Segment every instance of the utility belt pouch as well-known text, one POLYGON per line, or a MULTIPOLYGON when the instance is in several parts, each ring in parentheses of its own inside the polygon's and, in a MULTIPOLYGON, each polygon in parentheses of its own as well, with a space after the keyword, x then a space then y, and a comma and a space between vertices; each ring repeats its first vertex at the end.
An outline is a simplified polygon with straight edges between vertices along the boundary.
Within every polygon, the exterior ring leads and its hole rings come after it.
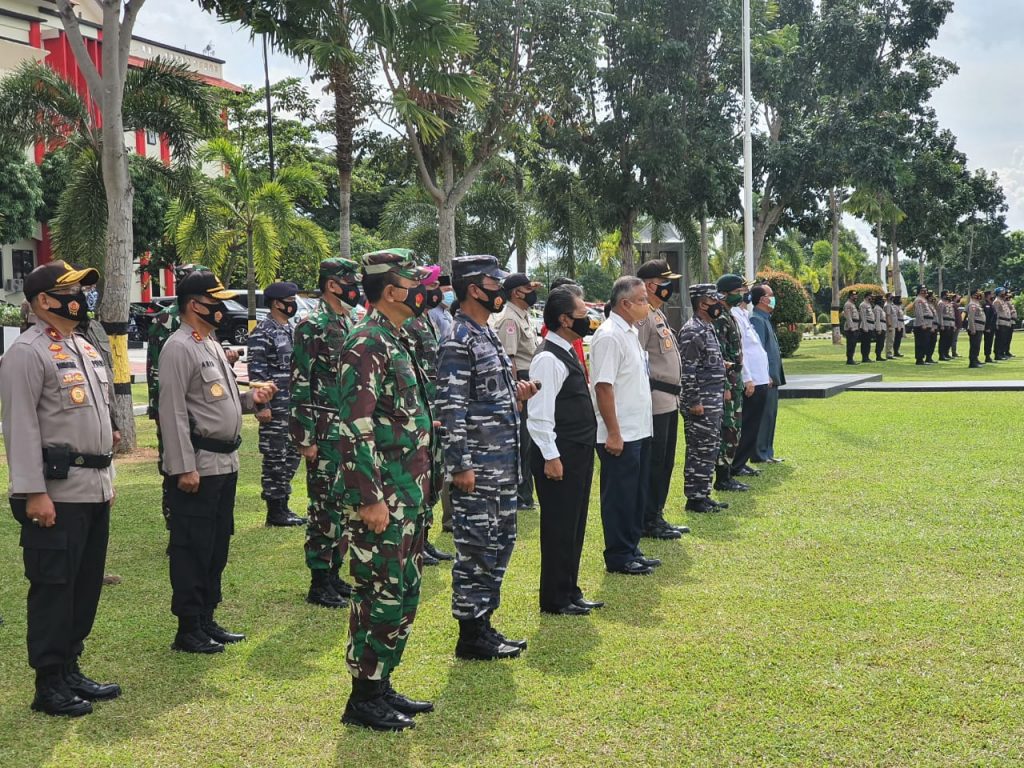
POLYGON ((44 465, 44 475, 46 479, 55 480, 63 480, 68 478, 71 464, 71 453, 70 446, 66 445, 48 447, 43 451, 44 465))

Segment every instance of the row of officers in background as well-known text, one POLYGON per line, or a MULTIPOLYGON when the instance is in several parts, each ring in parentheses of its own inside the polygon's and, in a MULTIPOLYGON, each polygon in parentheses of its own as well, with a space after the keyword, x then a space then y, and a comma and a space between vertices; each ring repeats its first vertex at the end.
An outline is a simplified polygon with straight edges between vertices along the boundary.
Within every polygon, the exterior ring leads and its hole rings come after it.
POLYGON ((861 299, 856 291, 851 291, 842 310, 843 332, 846 339, 847 366, 861 364, 854 358, 859 345, 862 363, 870 363, 873 346, 875 362, 905 357, 900 351, 910 312, 915 351, 915 364, 924 366, 959 359, 958 344, 962 332, 969 338, 969 368, 980 368, 986 363, 999 362, 1014 357, 1010 351, 1013 331, 1019 322, 1012 291, 1001 287, 990 291, 976 290, 966 302, 957 293, 942 291, 938 297, 924 285, 918 285, 912 302, 906 310, 899 294, 870 294, 861 299), (984 364, 979 358, 984 343, 984 364))
MULTIPOLYGON (((210 655, 246 638, 216 621, 233 532, 243 412, 257 418, 268 526, 306 524, 304 559, 311 575, 308 602, 332 608, 350 604, 347 664, 353 683, 342 721, 385 731, 408 728, 434 705, 402 696, 391 684, 417 613, 423 559, 453 558, 427 544, 436 506, 454 535, 451 612, 460 625, 454 653, 461 659, 486 660, 519 657, 527 642, 504 635, 492 622, 516 537, 518 511, 541 504, 540 610, 563 616, 585 616, 603 604, 586 598, 578 581, 596 453, 601 459, 601 512, 606 570, 614 574, 646 575, 661 564, 640 550, 641 538, 678 539, 687 528, 666 522, 673 471, 678 414, 682 413, 686 430, 685 509, 709 513, 729 506, 711 499, 711 490, 747 491, 739 476, 759 474, 753 463, 772 464, 778 387, 786 382, 770 318, 775 302, 769 286, 748 287, 736 275, 689 290, 695 317, 676 335, 661 310, 679 279, 664 262, 652 262, 614 284, 607 319, 593 335, 588 361, 583 341, 592 331, 581 287, 564 277, 553 284, 544 309, 544 340, 539 340, 530 320, 539 283, 502 271, 490 255, 457 258, 450 278, 417 263, 411 251, 390 248, 353 262, 334 258, 320 264, 321 305, 292 330, 297 287, 279 282, 264 291, 270 314, 251 335, 248 390, 240 391, 230 357, 216 338, 230 295, 211 272, 198 267, 180 279, 176 307, 152 330, 149 373, 159 440, 172 610, 178 621, 173 650, 210 655), (308 521, 288 510, 291 478, 304 461, 308 521), (338 575, 347 558, 351 584, 338 575)), ((121 696, 119 685, 90 680, 78 666, 99 602, 114 489, 110 375, 99 353, 75 330, 85 315, 84 287, 97 283, 98 273, 55 262, 33 271, 24 288, 38 323, 19 338, 0 364, 0 389, 12 508, 19 523, 27 577, 29 662, 36 672, 35 710, 58 715, 86 715, 94 702, 121 696)))

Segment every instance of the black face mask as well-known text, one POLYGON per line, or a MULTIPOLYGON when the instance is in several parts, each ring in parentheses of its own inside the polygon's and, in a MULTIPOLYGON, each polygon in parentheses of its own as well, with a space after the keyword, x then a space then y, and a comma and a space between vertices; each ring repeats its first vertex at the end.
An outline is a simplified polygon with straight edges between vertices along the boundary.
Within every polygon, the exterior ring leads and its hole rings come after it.
POLYGON ((88 306, 86 297, 84 291, 79 291, 73 294, 59 294, 46 292, 47 296, 59 302, 60 302, 60 307, 48 309, 55 315, 70 320, 81 322, 88 319, 88 306))
POLYGON ((536 304, 538 300, 538 296, 535 290, 527 293, 523 298, 528 307, 532 307, 536 304))
POLYGON ((282 301, 278 302, 282 312, 289 318, 294 317, 297 312, 298 308, 297 302, 291 302, 282 301))
POLYGON ((358 285, 343 284, 343 289, 341 292, 331 291, 333 295, 348 306, 354 308, 362 303, 362 294, 358 285))
POLYGON ((712 319, 716 319, 721 316, 723 309, 722 305, 718 302, 707 307, 706 311, 712 319))
POLYGON ((496 313, 500 311, 506 302, 506 295, 504 289, 500 288, 496 289, 489 289, 477 284, 476 287, 488 297, 484 300, 476 299, 480 304, 491 313, 496 313))
POLYGON ((428 309, 439 307, 443 300, 443 291, 438 287, 426 291, 426 301, 428 309))
POLYGON ((195 312, 202 320, 210 325, 215 329, 220 328, 223 323, 226 316, 226 308, 221 300, 211 304, 207 304, 197 301, 194 303, 204 307, 204 312, 195 312))
POLYGON ((401 302, 412 310, 414 316, 420 317, 427 308, 427 291, 421 284, 413 288, 407 289, 407 293, 405 299, 401 302))
POLYGON ((667 281, 656 285, 655 288, 654 295, 661 301, 666 302, 671 298, 674 292, 674 287, 671 281, 667 281))
POLYGON ((581 318, 570 317, 572 321, 570 328, 577 336, 584 337, 591 335, 593 333, 589 317, 585 316, 581 318))

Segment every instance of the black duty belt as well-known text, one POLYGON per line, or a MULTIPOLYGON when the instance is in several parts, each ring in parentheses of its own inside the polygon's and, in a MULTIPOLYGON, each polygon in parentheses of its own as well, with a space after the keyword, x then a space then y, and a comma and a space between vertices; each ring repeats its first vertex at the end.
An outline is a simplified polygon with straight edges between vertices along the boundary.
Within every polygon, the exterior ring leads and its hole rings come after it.
MULTIPOLYGON (((66 455, 68 460, 68 465, 74 467, 96 469, 105 469, 111 466, 113 455, 112 453, 104 454, 85 454, 71 451, 67 451, 66 455)), ((55 450, 44 448, 43 453, 44 462, 49 463, 52 461, 63 460, 64 453, 59 449, 55 450)))
POLYGON ((190 436, 192 446, 196 450, 203 450, 209 452, 221 454, 231 454, 238 450, 242 441, 241 436, 236 437, 233 441, 229 441, 219 440, 207 437, 201 437, 192 433, 190 436))
POLYGON ((681 385, 674 385, 652 379, 650 379, 649 382, 651 390, 666 393, 677 397, 681 392, 681 385))

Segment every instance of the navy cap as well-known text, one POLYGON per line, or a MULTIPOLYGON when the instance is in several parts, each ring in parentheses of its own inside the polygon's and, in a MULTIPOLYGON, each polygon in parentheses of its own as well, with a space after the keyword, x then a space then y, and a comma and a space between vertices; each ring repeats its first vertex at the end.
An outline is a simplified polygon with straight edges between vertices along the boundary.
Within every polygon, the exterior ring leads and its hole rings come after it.
POLYGON ((269 285, 264 291, 264 298, 267 300, 281 300, 294 297, 299 291, 298 286, 292 282, 276 282, 269 285))
POLYGON ((453 279, 464 279, 477 276, 489 276, 499 281, 503 281, 509 274, 500 268, 496 257, 489 255, 471 255, 454 258, 452 262, 452 273, 453 279))
POLYGON ((718 299, 721 297, 717 285, 708 283, 710 284, 697 284, 689 286, 689 295, 691 299, 704 297, 718 299))

